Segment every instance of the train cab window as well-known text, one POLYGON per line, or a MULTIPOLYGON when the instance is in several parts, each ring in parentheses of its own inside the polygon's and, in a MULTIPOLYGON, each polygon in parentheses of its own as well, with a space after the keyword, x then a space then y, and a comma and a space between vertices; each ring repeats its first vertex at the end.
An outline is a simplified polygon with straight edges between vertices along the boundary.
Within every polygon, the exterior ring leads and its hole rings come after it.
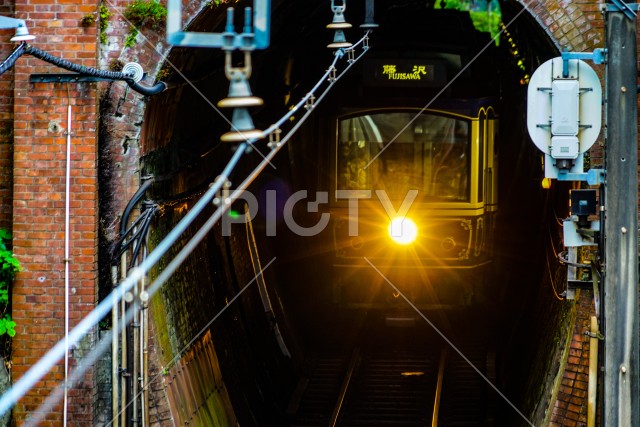
POLYGON ((385 190, 390 197, 403 199, 409 190, 419 190, 419 197, 426 201, 469 202, 470 129, 469 122, 461 119, 432 114, 405 112, 382 112, 345 117, 339 120, 337 152, 337 188, 341 190, 385 190))

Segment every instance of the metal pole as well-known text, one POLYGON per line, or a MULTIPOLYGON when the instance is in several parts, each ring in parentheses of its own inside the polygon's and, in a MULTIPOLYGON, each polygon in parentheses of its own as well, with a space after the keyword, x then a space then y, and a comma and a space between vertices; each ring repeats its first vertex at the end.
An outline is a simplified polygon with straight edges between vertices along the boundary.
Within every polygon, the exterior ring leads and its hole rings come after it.
POLYGON ((608 4, 606 35, 608 50, 608 60, 606 65, 607 93, 606 187, 605 258, 604 303, 605 348, 604 399, 604 427, 640 426, 638 350, 638 194, 638 183, 637 78, 636 16, 608 4))

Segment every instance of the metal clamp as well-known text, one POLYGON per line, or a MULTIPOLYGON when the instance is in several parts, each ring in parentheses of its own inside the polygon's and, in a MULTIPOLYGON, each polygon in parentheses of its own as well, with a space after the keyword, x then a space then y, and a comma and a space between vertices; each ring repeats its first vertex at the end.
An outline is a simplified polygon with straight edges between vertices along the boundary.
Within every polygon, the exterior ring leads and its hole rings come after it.
POLYGON ((256 49, 264 49, 269 46, 270 30, 270 0, 254 0, 253 17, 253 29, 250 24, 251 8, 247 8, 243 33, 237 35, 228 24, 223 33, 192 32, 181 31, 182 1, 178 0, 168 0, 167 9, 167 42, 173 45, 195 47, 210 47, 247 50, 256 49))
POLYGON ((605 337, 599 332, 598 332, 594 334, 588 330, 583 333, 591 338, 596 338, 599 340, 604 340, 605 337))
POLYGON ((628 4, 621 0, 611 0, 611 3, 605 3, 604 7, 606 11, 622 11, 628 19, 635 19, 637 15, 636 11, 638 10, 638 4, 632 3, 633 4, 628 4))

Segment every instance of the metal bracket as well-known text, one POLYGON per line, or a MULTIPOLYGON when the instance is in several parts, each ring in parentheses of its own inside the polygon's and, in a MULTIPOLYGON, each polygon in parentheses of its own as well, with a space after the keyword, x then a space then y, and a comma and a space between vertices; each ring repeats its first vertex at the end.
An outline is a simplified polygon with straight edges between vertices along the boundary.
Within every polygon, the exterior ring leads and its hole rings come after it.
POLYGON ((280 145, 281 137, 280 139, 281 134, 281 130, 280 128, 276 128, 273 132, 269 134, 269 141, 267 145, 268 147, 272 149, 280 145))
POLYGON ((236 34, 228 24, 223 33, 191 32, 182 31, 182 0, 168 0, 167 9, 167 42, 173 45, 195 47, 209 47, 250 50, 255 49, 264 49, 269 46, 270 30, 270 0, 254 0, 253 27, 253 33, 251 30, 250 7, 245 16, 245 26, 241 34, 236 34))
POLYGON ((628 19, 635 19, 637 15, 636 11, 638 10, 638 4, 632 3, 633 4, 628 4, 621 0, 611 0, 611 3, 605 3, 604 7, 606 11, 622 11, 628 19))
POLYGON ((312 93, 309 98, 307 100, 304 106, 304 107, 306 110, 310 110, 314 108, 316 98, 312 93))
POLYGON ((95 76, 85 75, 74 73, 48 73, 40 74, 36 73, 29 76, 29 83, 80 83, 104 81, 113 81, 113 79, 104 78, 95 76))
POLYGON ((572 173, 562 170, 558 172, 558 181, 581 181, 586 182, 590 185, 594 186, 604 184, 606 177, 606 171, 603 169, 592 169, 584 173, 572 173))
POLYGON ((567 78, 569 76, 568 67, 568 61, 573 59, 576 60, 589 60, 596 64, 601 64, 606 62, 607 49, 602 48, 598 48, 591 52, 573 52, 563 51, 561 55, 563 62, 563 70, 562 72, 563 78, 567 78))

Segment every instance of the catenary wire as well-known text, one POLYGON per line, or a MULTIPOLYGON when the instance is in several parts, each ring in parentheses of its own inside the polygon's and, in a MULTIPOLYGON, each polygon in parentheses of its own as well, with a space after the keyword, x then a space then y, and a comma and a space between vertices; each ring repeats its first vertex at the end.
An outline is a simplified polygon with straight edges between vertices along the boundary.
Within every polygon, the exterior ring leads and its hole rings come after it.
MULTIPOLYGON (((109 313, 113 304, 118 303, 124 296, 163 256, 221 189, 249 145, 247 141, 238 145, 231 159, 222 172, 216 179, 210 188, 185 216, 168 234, 138 267, 131 270, 127 278, 73 328, 69 335, 69 343, 75 344, 103 318, 109 313)), ((8 390, 0 398, 0 414, 6 413, 40 379, 52 368, 65 353, 64 340, 59 342, 40 359, 8 390)), ((186 257, 186 245, 174 259, 160 275, 149 290, 149 296, 153 294, 168 278, 186 257), (170 274, 164 275, 170 265, 172 269, 170 274)), ((275 146, 249 177, 251 183, 286 142, 284 138, 280 143, 275 146)), ((352 61, 338 77, 331 80, 322 95, 317 98, 316 104, 324 97, 333 85, 365 53, 366 49, 356 59, 352 61)), ((313 110, 311 107, 292 129, 287 136, 288 137, 294 133, 313 110)), ((215 219, 214 224, 230 205, 224 203, 214 214, 215 219)), ((190 244, 202 233, 197 233, 189 243, 189 254, 192 249, 190 244)), ((230 197, 239 197, 237 189, 230 197)), ((204 234, 208 233, 213 224, 211 224, 204 234)), ((325 80, 331 69, 323 76, 325 80)), ((249 178, 242 183, 247 185, 249 178)), ((336 53, 337 58, 343 56, 336 53)), ((204 225, 210 224, 211 220, 204 225)))
MULTIPOLYGON (((228 197, 207 221, 164 269, 161 273, 150 286, 147 291, 150 297, 156 293, 200 242, 217 222, 231 205, 254 180, 259 174, 267 166, 269 162, 286 143, 308 116, 312 113, 313 109, 309 109, 300 120, 282 140, 253 171, 228 197)), ((338 76, 329 85, 321 95, 317 98, 316 105, 321 102, 328 92, 332 85, 344 75, 353 64, 363 56, 363 52, 338 76)), ((206 329, 203 329, 189 342, 191 343, 206 329)), ((272 260, 261 270, 263 271, 275 260, 272 260)), ((185 346, 180 353, 186 350, 189 346, 185 346)), ((171 363, 178 361, 177 356, 171 363)), ((141 386, 143 389, 149 384, 145 384, 141 386)), ((155 378, 149 381, 150 384, 155 378)), ((135 396, 132 399, 139 397, 135 396)))

